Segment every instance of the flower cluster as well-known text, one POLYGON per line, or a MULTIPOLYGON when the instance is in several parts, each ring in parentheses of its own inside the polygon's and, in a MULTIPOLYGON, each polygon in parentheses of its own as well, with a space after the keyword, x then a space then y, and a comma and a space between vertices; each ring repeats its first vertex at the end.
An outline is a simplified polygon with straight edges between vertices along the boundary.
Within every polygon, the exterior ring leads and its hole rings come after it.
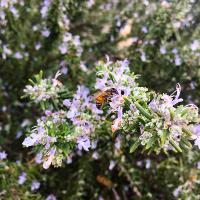
POLYGON ((89 89, 84 86, 78 86, 78 89, 72 100, 66 99, 62 103, 69 109, 67 113, 67 118, 71 121, 75 128, 74 130, 74 134, 69 136, 65 139, 69 140, 76 139, 78 145, 78 149, 81 150, 83 149, 87 151, 90 146, 90 142, 89 138, 91 133, 95 131, 95 125, 97 126, 97 122, 102 118, 98 115, 103 113, 102 112, 102 111, 98 109, 97 108, 95 104, 91 102, 92 98, 89 94, 89 89))
MULTIPOLYGON (((109 108, 108 113, 117 113, 117 118, 113 121, 112 130, 114 132, 121 128, 121 127, 123 123, 123 116, 122 112, 124 105, 125 107, 125 102, 130 96, 136 100, 140 99, 142 101, 148 101, 149 99, 149 93, 147 93, 147 88, 141 87, 139 87, 137 81, 136 83, 136 79, 139 77, 133 73, 131 73, 129 67, 128 68, 129 62, 128 60, 120 61, 116 61, 118 62, 114 63, 110 60, 108 56, 106 56, 107 61, 105 62, 107 63, 100 62, 98 66, 97 67, 98 72, 97 73, 97 77, 96 81, 95 88, 100 90, 105 91, 111 88, 113 88, 117 91, 116 94, 112 95, 111 99, 109 103, 109 108)), ((133 104, 131 104, 131 109, 133 106, 133 104)))
POLYGON ((42 79, 42 72, 40 72, 40 74, 35 76, 37 82, 35 83, 32 81, 31 80, 32 85, 27 85, 25 89, 24 90, 25 96, 28 96, 37 103, 42 101, 46 101, 46 100, 51 98, 56 99, 58 96, 58 94, 61 90, 62 92, 63 84, 56 79, 62 74, 58 71, 55 76, 54 79, 42 79))
POLYGON ((81 46, 80 37, 81 36, 75 35, 77 36, 72 36, 72 34, 68 32, 66 32, 63 36, 63 38, 62 43, 58 46, 60 47, 58 47, 61 54, 66 54, 70 48, 75 48, 76 52, 76 54, 79 58, 81 55, 83 50, 81 46))
MULTIPOLYGON (((68 156, 71 151, 76 145, 79 150, 83 150, 88 151, 91 145, 90 139, 91 137, 91 133, 95 132, 95 128, 99 127, 102 111, 97 109, 96 105, 92 102, 93 98, 89 94, 89 89, 82 85, 77 87, 78 88, 72 99, 64 99, 62 107, 59 111, 54 112, 50 110, 44 110, 44 116, 37 120, 37 125, 33 127, 29 136, 24 139, 23 145, 27 147, 33 146, 37 146, 40 150, 42 154, 43 160, 43 166, 46 170, 52 163, 55 166, 61 166, 62 160, 68 156)), ((52 86, 58 87, 58 84, 62 84, 57 80, 57 75, 51 82, 53 83, 52 86)), ((48 93, 46 90, 42 91, 40 89, 40 96, 44 96, 48 93)), ((35 95, 36 99, 38 99, 37 92, 35 95)), ((32 99, 32 93, 29 93, 29 94, 32 99)), ((38 88, 38 84, 33 87, 38 88)), ((42 81, 42 79, 39 83, 39 86, 42 81)))
MULTIPOLYGON (((177 84, 176 89, 176 96, 164 94, 163 95, 159 95, 155 98, 149 103, 149 107, 154 117, 151 124, 154 128, 154 133, 155 131, 160 138, 161 145, 167 150, 172 148, 172 145, 176 150, 180 151, 180 148, 176 144, 180 144, 183 149, 191 147, 189 140, 193 134, 193 130, 196 126, 195 124, 199 123, 198 107, 193 104, 185 105, 187 106, 180 105, 176 107, 175 105, 183 101, 183 99, 179 98, 181 90, 180 84, 177 84)), ((151 135, 150 140, 153 135, 151 135)))
POLYGON ((182 102, 184 99, 179 98, 181 90, 180 84, 177 84, 176 89, 176 95, 158 94, 152 92, 148 92, 148 88, 139 87, 136 81, 137 76, 131 73, 128 64, 127 60, 112 63, 107 56, 107 63, 99 63, 97 75, 98 76, 95 87, 105 91, 109 88, 115 88, 118 92, 110 99, 108 111, 109 113, 113 114, 112 119, 112 131, 114 132, 120 129, 130 133, 133 139, 137 135, 135 142, 131 148, 131 152, 135 150, 140 144, 149 152, 153 151, 160 152, 162 148, 166 152, 172 150, 180 152, 190 149, 192 146, 189 140, 196 139, 195 144, 199 146, 199 126, 197 126, 199 122, 198 108, 193 103, 185 106, 182 105, 176 106, 177 104, 182 102), (138 136, 138 128, 140 129, 138 136))
MULTIPOLYGON (((52 164, 55 166, 60 166, 63 159, 67 157, 76 146, 78 150, 83 150, 88 151, 91 146, 91 139, 96 137, 95 130, 102 127, 106 120, 112 124, 111 129, 114 134, 118 130, 122 136, 126 135, 127 139, 135 142, 130 148, 130 152, 134 152, 139 145, 145 150, 149 152, 154 151, 158 153, 162 150, 166 152, 170 150, 180 152, 189 150, 192 146, 190 140, 195 140, 195 144, 199 146, 199 121, 198 109, 195 105, 191 104, 185 106, 181 105, 175 106, 184 100, 180 98, 181 86, 177 83, 176 90, 172 95, 162 94, 157 94, 154 92, 149 92, 147 88, 139 86, 137 82, 138 76, 131 72, 128 66, 129 62, 127 60, 114 62, 111 61, 107 55, 107 62, 99 62, 97 69, 97 77, 95 88, 105 93, 106 95, 103 100, 101 109, 98 109, 94 102, 94 98, 90 95, 90 90, 81 84, 72 98, 67 98, 57 102, 58 106, 54 107, 49 104, 44 116, 37 120, 37 125, 33 127, 30 135, 24 140, 23 145, 27 147, 32 146, 38 146, 42 152, 43 158, 43 167, 47 168, 52 164), (53 113, 52 109, 62 108, 53 113)), ((26 89, 25 91, 33 99, 37 102, 50 98, 49 91, 55 91, 59 91, 61 87, 65 87, 56 79, 60 73, 58 73, 53 80, 41 79, 34 87, 30 86, 25 88, 35 88, 33 93, 26 89), (41 90, 41 85, 46 80, 50 83, 47 88, 41 90)), ((58 92, 53 93, 58 96, 58 92)))

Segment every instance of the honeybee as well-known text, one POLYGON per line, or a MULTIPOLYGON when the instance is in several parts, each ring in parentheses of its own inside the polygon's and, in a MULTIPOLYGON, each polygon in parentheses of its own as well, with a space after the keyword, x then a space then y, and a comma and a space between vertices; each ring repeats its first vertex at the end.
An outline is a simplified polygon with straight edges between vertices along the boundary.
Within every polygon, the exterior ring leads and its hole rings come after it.
POLYGON ((96 105, 98 109, 100 109, 102 105, 109 102, 113 96, 118 94, 118 92, 115 88, 112 88, 108 89, 104 91, 100 91, 96 96, 96 105))

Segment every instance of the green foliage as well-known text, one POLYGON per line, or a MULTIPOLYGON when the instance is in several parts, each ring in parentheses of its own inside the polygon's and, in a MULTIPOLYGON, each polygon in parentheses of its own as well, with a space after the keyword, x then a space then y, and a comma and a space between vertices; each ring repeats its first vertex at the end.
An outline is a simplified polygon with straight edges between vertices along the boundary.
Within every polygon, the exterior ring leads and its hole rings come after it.
MULTIPOLYGON (((200 67, 200 28, 199 24, 200 8, 198 0, 166 1, 97 0, 92 1, 80 0, 51 0, 46 11, 41 9, 45 6, 43 0, 18 0, 1 0, 0 5, 0 147, 0 152, 5 151, 8 155, 6 159, 0 160, 0 199, 45 199, 49 194, 53 194, 59 199, 131 199, 188 199, 195 200, 199 199, 200 161, 199 152, 194 148, 190 152, 192 141, 187 139, 191 136, 191 130, 183 129, 183 136, 178 144, 171 140, 171 144, 177 152, 183 151, 177 154, 171 151, 156 154, 151 151, 152 146, 164 146, 165 142, 171 137, 169 133, 160 128, 161 132, 155 131, 156 137, 152 137, 144 147, 138 138, 140 131, 138 126, 146 124, 146 128, 158 130, 159 121, 151 121, 151 115, 160 119, 159 112, 154 113, 148 107, 148 102, 143 101, 146 96, 135 97, 131 99, 125 99, 125 110, 133 101, 140 115, 134 124, 135 118, 127 113, 126 120, 132 122, 112 134, 110 116, 101 121, 93 136, 93 140, 98 140, 97 147, 92 149, 88 152, 72 151, 76 145, 72 144, 69 151, 63 143, 62 137, 70 130, 74 128, 70 120, 64 125, 48 126, 52 136, 56 135, 56 131, 60 132, 57 148, 65 150, 62 157, 63 163, 62 167, 45 170, 36 162, 37 158, 36 154, 42 147, 34 148, 23 148, 22 143, 29 134, 33 125, 37 124, 36 120, 44 114, 40 109, 45 110, 49 108, 55 111, 66 108, 62 104, 63 99, 72 99, 78 85, 86 85, 93 95, 96 91, 94 87, 96 67, 98 71, 104 68, 103 61, 98 65, 96 61, 104 60, 105 55, 109 55, 112 61, 127 59, 130 61, 131 72, 141 75, 137 80, 142 87, 155 91, 147 95, 148 99, 152 100, 156 93, 172 93, 176 84, 180 83, 183 93, 184 105, 194 103, 199 107, 200 67), (25 85, 29 84, 33 87, 41 83, 41 79, 47 79, 47 93, 52 88, 54 75, 58 70, 65 72, 58 80, 63 83, 52 97, 39 104, 29 102, 28 98, 23 98, 25 85), (31 191, 32 180, 38 180, 41 184, 39 190, 31 191), (17 180, 23 171, 27 174, 25 183, 20 185, 17 180), (37 75, 42 69, 43 73, 30 83, 27 81, 37 75), (147 124, 148 119, 151 123, 147 124)), ((192 125, 198 121, 196 114, 191 107, 177 106, 175 110, 169 110, 171 119, 175 116, 188 120, 192 125)), ((32 93, 32 100, 36 99, 37 93, 32 93)), ((105 113, 109 107, 103 107, 105 113)), ((103 77, 102 71, 98 77, 103 77)), ((112 80, 112 72, 109 76, 112 80)), ((158 97, 158 101, 162 100, 158 97)))

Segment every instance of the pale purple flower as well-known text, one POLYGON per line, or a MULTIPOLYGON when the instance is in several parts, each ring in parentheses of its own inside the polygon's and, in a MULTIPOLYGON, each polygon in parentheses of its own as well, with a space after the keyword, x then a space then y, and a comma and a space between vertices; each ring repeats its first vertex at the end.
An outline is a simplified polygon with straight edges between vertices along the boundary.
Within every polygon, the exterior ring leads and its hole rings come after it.
POLYGON ((139 16, 140 15, 136 12, 134 12, 133 15, 135 18, 138 18, 139 16))
POLYGON ((9 55, 13 52, 6 46, 8 45, 3 45, 3 50, 2 55, 3 59, 6 59, 7 57, 7 55, 9 55))
POLYGON ((86 65, 85 62, 81 61, 80 63, 80 67, 84 72, 88 72, 86 71, 88 70, 86 65))
POLYGON ((151 160, 147 159, 146 162, 146 169, 149 169, 151 166, 151 160))
POLYGON ((7 1, 9 0, 1 0, 0 5, 1 8, 7 7, 9 2, 7 1))
POLYGON ((195 126, 194 126, 193 130, 193 134, 197 135, 195 136, 200 136, 200 124, 195 126))
POLYGON ((103 90, 106 86, 107 81, 108 77, 108 72, 107 74, 105 71, 104 76, 103 78, 97 78, 96 81, 95 88, 101 90, 103 90))
POLYGON ((194 51, 198 49, 200 45, 198 40, 194 40, 191 45, 191 50, 194 51))
POLYGON ((126 59, 122 61, 117 61, 120 63, 121 67, 118 69, 120 69, 119 73, 122 75, 124 71, 124 70, 128 68, 129 63, 130 62, 126 59))
POLYGON ((111 61, 109 56, 107 55, 104 57, 106 58, 106 62, 105 66, 108 66, 112 64, 114 62, 111 61))
POLYGON ((66 54, 68 50, 68 47, 67 43, 63 43, 58 47, 59 49, 61 54, 66 54))
POLYGON ((59 122, 60 120, 60 118, 59 113, 54 113, 52 121, 54 122, 52 123, 56 123, 55 124, 59 122))
POLYGON ((87 0, 87 7, 90 8, 95 4, 95 1, 93 0, 87 0))
POLYGON ((3 152, 0 152, 0 160, 3 160, 7 158, 7 155, 5 151, 1 151, 3 152))
POLYGON ((63 38, 63 42, 66 43, 72 40, 73 38, 71 33, 67 32, 64 36, 63 38))
POLYGON ((35 145, 36 142, 38 138, 37 134, 31 134, 29 137, 25 138, 22 144, 27 147, 29 147, 35 145))
POLYGON ((177 54, 178 52, 178 51, 175 47, 172 51, 173 54, 177 54))
POLYGON ((162 99, 166 102, 166 106, 168 107, 172 107, 176 104, 181 102, 184 100, 181 98, 179 98, 181 90, 181 87, 179 83, 176 85, 176 93, 177 93, 174 99, 170 96, 166 95, 163 95, 162 99))
POLYGON ((182 128, 181 127, 176 125, 172 125, 170 128, 170 130, 172 134, 173 139, 177 141, 178 143, 180 140, 182 132, 182 128))
POLYGON ((200 124, 195 126, 194 125, 192 132, 193 130, 193 134, 192 139, 194 139, 195 140, 194 145, 198 146, 199 150, 200 148, 200 124))
POLYGON ((98 152, 95 151, 94 153, 93 151, 92 158, 96 160, 100 157, 99 156, 98 152))
POLYGON ((45 130, 43 127, 38 127, 37 130, 38 134, 40 135, 44 134, 45 130))
POLYGON ((122 118, 123 114, 122 111, 122 107, 118 107, 117 112, 118 116, 117 117, 114 121, 111 127, 112 131, 113 132, 114 132, 120 129, 121 128, 123 119, 122 118))
POLYGON ((31 191, 33 191, 38 190, 40 186, 40 182, 36 180, 33 180, 31 186, 31 191))
POLYGON ((71 103, 69 99, 65 99, 63 102, 63 105, 67 107, 70 107, 71 105, 71 103))
POLYGON ((42 158, 42 152, 38 152, 40 153, 37 153, 35 158, 35 162, 38 164, 42 163, 43 159, 42 158))
POLYGON ((68 68, 64 66, 62 66, 60 71, 61 71, 62 74, 67 75, 68 71, 68 68))
POLYGON ((149 1, 147 0, 143 0, 143 4, 146 6, 150 5, 149 4, 149 1))
POLYGON ((42 7, 40 11, 40 12, 42 16, 42 18, 48 17, 47 16, 50 5, 52 1, 53 0, 44 0, 43 3, 42 7))
POLYGON ((84 135, 85 136, 81 136, 77 139, 78 149, 80 150, 84 149, 85 151, 89 151, 89 149, 91 146, 90 141, 88 136, 84 135))
POLYGON ((9 6, 11 7, 9 9, 15 18, 18 18, 19 16, 18 10, 13 6, 9 6))
POLYGON ((138 167, 141 167, 143 163, 141 162, 143 161, 137 161, 136 164, 138 167))
POLYGON ((20 130, 21 131, 17 131, 16 135, 16 139, 18 139, 22 136, 23 132, 20 130))
POLYGON ((148 33, 148 30, 146 26, 143 26, 141 29, 142 32, 144 33, 148 33))
POLYGON ((32 122, 28 119, 24 119, 22 123, 21 124, 22 129, 23 128, 30 125, 31 123, 32 122))
POLYGON ((72 100, 74 101, 72 101, 70 109, 67 113, 67 118, 68 118, 73 121, 74 119, 78 114, 79 101, 75 99, 72 100))
POLYGON ((77 35, 75 36, 74 37, 73 43, 75 47, 76 47, 80 46, 81 42, 80 44, 80 36, 77 35))
POLYGON ((5 106, 2 107, 2 112, 6 112, 7 111, 7 107, 5 106))
POLYGON ((39 42, 35 44, 35 49, 38 50, 41 48, 41 43, 39 42))
POLYGON ((182 189, 180 185, 179 187, 178 187, 173 191, 173 195, 176 197, 178 197, 182 189))
POLYGON ((174 27, 174 28, 179 29, 180 28, 182 24, 181 25, 181 21, 173 21, 173 23, 172 23, 174 27))
POLYGON ((132 102, 130 105, 130 110, 133 111, 137 111, 137 110, 134 104, 132 102))
POLYGON ((196 89, 196 82, 192 81, 190 82, 190 86, 192 90, 196 89))
POLYGON ((119 135, 116 139, 115 144, 115 148, 119 150, 121 146, 121 137, 119 135))
POLYGON ((113 111, 117 110, 119 107, 123 105, 124 101, 124 99, 122 95, 116 95, 111 98, 111 102, 109 103, 112 110, 113 111))
POLYGON ((47 37, 49 37, 50 33, 50 31, 46 28, 41 31, 42 36, 47 37))
POLYGON ((56 200, 56 197, 52 194, 50 194, 50 196, 49 194, 45 200, 56 200))
POLYGON ((154 45, 156 41, 154 40, 150 40, 150 44, 153 45, 154 45))
POLYGON ((53 113, 49 110, 45 110, 45 115, 47 116, 49 116, 53 113))
POLYGON ((67 158, 66 162, 67 164, 71 164, 72 162, 72 156, 69 155, 67 158))
POLYGON ((182 61, 179 55, 176 55, 175 58, 175 64, 176 66, 180 66, 182 63, 182 61))
POLYGON ((135 44, 138 40, 138 37, 132 37, 133 44, 134 42, 135 44))
POLYGON ((167 52, 165 47, 161 47, 160 50, 161 55, 162 54, 166 54, 167 52))
MULTIPOLYGON (((47 147, 51 145, 49 144, 56 141, 56 138, 55 137, 51 137, 47 135, 47 131, 46 131, 45 127, 41 127, 45 125, 42 124, 43 123, 41 119, 39 120, 38 121, 38 127, 37 127, 32 130, 30 135, 26 138, 25 139, 22 144, 27 147, 37 145, 38 143, 44 145, 45 145, 46 148, 49 148, 47 147), (39 126, 40 123, 41 125, 39 126)), ((46 117, 41 117, 44 118, 45 118, 46 117)), ((46 119, 42 119, 44 120, 46 119)))
POLYGON ((197 169, 200 169, 200 161, 198 162, 197 163, 197 169))
POLYGON ((96 140, 92 140, 91 145, 91 149, 96 149, 98 141, 96 140))
POLYGON ((56 152, 56 149, 54 148, 52 148, 49 153, 49 155, 48 159, 44 161, 43 166, 44 169, 48 169, 50 166, 52 162, 56 152))
POLYGON ((156 101, 155 100, 154 98, 149 104, 150 109, 154 112, 157 112, 158 110, 158 105, 156 101))
POLYGON ((145 52, 141 52, 141 56, 140 57, 143 62, 147 61, 146 60, 146 56, 145 52))
POLYGON ((102 114, 103 112, 103 111, 97 108, 96 105, 97 104, 92 104, 91 106, 92 112, 98 114, 102 114))
POLYGON ((73 109, 69 109, 71 110, 67 112, 67 118, 71 119, 73 122, 75 117, 76 117, 77 113, 77 109, 75 108, 73 109))
POLYGON ((26 180, 26 176, 28 175, 24 172, 22 172, 20 176, 18 178, 18 182, 21 186, 26 180))

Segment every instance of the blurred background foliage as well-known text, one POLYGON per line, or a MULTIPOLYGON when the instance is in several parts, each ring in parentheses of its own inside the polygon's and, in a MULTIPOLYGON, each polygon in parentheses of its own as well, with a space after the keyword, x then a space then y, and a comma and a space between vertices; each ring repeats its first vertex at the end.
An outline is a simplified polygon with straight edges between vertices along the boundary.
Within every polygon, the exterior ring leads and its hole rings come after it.
POLYGON ((52 76, 59 68, 64 74, 62 82, 74 91, 79 83, 89 86, 95 81, 95 63, 99 60, 104 59, 106 54, 114 60, 127 58, 130 62, 131 70, 140 75, 140 84, 161 93, 166 92, 171 93, 178 81, 182 87, 182 95, 186 100, 185 104, 194 103, 199 106, 200 84, 200 6, 198 0, 173 0, 169 1, 139 0, 43 0, 0 0, 0 135, 0 151, 7 153, 7 158, 0 160, 0 199, 117 199, 200 199, 200 193, 199 187, 200 181, 200 154, 196 151, 181 155, 148 155, 136 153, 132 154, 121 152, 116 148, 116 143, 107 129, 103 129, 96 149, 73 156, 72 161, 68 158, 65 165, 61 168, 52 168, 46 171, 36 163, 35 155, 31 149, 24 149, 21 144, 25 136, 25 130, 34 123, 40 114, 36 106, 32 106, 26 99, 21 99, 24 87, 33 76, 43 69, 45 77, 52 76), (32 180, 37 180, 41 183, 39 188, 31 191, 32 180), (22 173, 27 173, 24 184, 19 184, 19 178, 22 173))

